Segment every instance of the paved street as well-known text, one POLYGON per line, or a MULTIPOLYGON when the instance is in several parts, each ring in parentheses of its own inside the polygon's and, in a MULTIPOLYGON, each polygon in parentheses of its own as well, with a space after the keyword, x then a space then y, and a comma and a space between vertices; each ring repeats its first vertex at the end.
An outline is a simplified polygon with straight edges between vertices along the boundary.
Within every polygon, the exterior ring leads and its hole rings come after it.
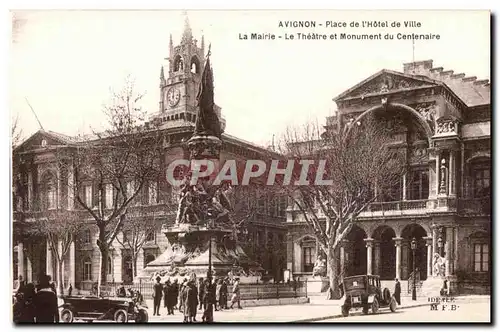
POLYGON ((430 305, 412 308, 405 308, 398 310, 395 314, 385 309, 376 315, 364 315, 360 312, 356 313, 347 317, 323 320, 322 323, 367 322, 416 322, 420 323, 433 322, 490 322, 490 303, 457 303, 454 312, 448 304, 443 311, 441 305, 438 305, 438 310, 431 310, 430 305))

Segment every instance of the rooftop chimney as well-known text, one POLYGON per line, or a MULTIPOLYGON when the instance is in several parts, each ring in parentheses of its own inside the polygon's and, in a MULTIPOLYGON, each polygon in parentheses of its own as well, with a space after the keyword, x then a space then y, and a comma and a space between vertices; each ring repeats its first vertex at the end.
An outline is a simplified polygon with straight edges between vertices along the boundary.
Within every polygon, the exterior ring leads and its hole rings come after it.
POLYGON ((403 64, 404 73, 406 74, 425 75, 427 76, 432 68, 433 62, 433 60, 425 60, 423 61, 419 61, 407 63, 403 64))

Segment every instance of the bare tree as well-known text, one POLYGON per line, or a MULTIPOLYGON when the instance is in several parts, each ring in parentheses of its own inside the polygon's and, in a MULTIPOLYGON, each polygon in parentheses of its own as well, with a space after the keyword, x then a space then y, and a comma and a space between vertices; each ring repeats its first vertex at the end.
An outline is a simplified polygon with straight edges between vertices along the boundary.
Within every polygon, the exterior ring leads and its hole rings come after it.
POLYGON ((30 233, 34 235, 39 235, 43 236, 47 239, 52 255, 56 262, 57 272, 56 270, 55 280, 57 280, 58 290, 58 294, 63 294, 64 280, 63 265, 64 259, 72 243, 76 240, 76 236, 84 226, 85 224, 75 211, 59 210, 46 210, 42 212, 36 213, 35 221, 30 229, 30 233))
POLYGON ((130 250, 132 262, 132 276, 137 277, 137 259, 140 252, 146 243, 150 235, 154 235, 158 229, 158 226, 154 216, 150 217, 141 213, 137 215, 133 215, 129 212, 127 219, 122 228, 122 236, 117 236, 116 239, 124 248, 130 250))
POLYGON ((72 168, 74 176, 75 201, 92 216, 98 229, 98 237, 97 244, 101 253, 101 261, 100 280, 102 284, 107 282, 106 266, 110 246, 124 225, 128 208, 134 204, 137 197, 150 181, 158 181, 159 172, 161 165, 160 159, 162 142, 160 130, 153 124, 145 122, 145 113, 139 104, 143 96, 135 91, 134 81, 128 77, 122 89, 117 92, 111 91, 111 102, 102 108, 107 120, 107 128, 102 132, 94 132, 92 137, 81 137, 74 153, 72 168))
POLYGON ((12 150, 13 150, 20 144, 23 139, 23 134, 22 130, 19 126, 19 117, 17 116, 12 120, 11 129, 11 138, 12 150))
POLYGON ((337 270, 339 265, 338 250, 340 243, 348 234, 360 213, 385 192, 391 189, 400 179, 404 170, 404 164, 399 150, 391 147, 391 139, 386 131, 370 117, 361 123, 347 125, 344 130, 330 135, 321 135, 318 127, 314 125, 307 125, 301 130, 288 130, 285 135, 281 144, 289 159, 302 160, 310 160, 314 162, 310 168, 307 177, 308 185, 295 185, 301 174, 301 168, 294 169, 291 185, 282 186, 287 192, 293 205, 307 226, 309 234, 316 239, 327 260, 327 271, 330 283, 330 297, 338 296, 337 270), (324 179, 330 181, 320 184, 315 180, 324 179), (320 166, 323 162, 324 170, 320 166))

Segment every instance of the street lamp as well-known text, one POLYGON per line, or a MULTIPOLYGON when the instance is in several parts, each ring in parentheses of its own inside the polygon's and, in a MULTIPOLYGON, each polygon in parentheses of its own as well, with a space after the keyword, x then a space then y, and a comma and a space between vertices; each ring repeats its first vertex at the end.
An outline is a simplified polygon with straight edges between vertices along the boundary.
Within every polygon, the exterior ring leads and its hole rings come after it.
POLYGON ((417 245, 417 243, 415 237, 414 237, 411 242, 411 248, 413 252, 413 283, 412 296, 412 300, 416 301, 416 279, 415 264, 416 266, 415 256, 417 245))

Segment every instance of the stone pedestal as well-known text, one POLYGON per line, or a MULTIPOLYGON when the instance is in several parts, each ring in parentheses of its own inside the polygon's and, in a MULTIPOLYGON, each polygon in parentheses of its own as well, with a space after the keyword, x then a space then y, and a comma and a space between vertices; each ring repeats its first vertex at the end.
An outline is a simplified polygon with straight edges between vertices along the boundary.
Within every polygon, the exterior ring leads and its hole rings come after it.
POLYGON ((198 226, 187 224, 179 224, 172 227, 166 227, 162 229, 168 240, 167 249, 156 259, 148 264, 139 277, 141 279, 154 279, 158 275, 162 276, 162 281, 168 278, 172 280, 188 278, 194 273, 197 278, 201 277, 206 278, 209 270, 209 256, 211 255, 212 276, 216 278, 225 277, 231 274, 240 277, 242 283, 259 281, 262 269, 258 263, 252 261, 243 250, 231 237, 232 230, 217 228, 210 229, 204 226, 198 226), (211 244, 211 253, 208 251, 211 244))

